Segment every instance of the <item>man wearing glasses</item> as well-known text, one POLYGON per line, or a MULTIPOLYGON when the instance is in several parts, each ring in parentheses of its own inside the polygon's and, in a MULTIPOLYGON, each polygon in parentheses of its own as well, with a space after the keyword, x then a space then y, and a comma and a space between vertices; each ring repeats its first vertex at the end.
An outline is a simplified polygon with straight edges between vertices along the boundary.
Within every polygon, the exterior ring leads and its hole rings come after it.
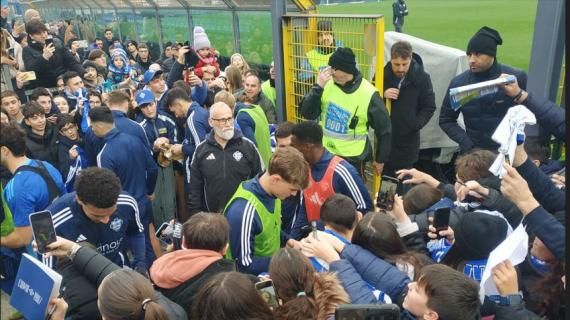
POLYGON ((230 107, 225 102, 217 102, 209 109, 209 123, 213 130, 207 136, 205 140, 196 147, 191 163, 190 196, 190 215, 201 211, 208 212, 222 212, 228 201, 237 189, 240 183, 254 177, 264 169, 258 150, 253 142, 243 136, 240 130, 234 128, 234 121, 230 107))

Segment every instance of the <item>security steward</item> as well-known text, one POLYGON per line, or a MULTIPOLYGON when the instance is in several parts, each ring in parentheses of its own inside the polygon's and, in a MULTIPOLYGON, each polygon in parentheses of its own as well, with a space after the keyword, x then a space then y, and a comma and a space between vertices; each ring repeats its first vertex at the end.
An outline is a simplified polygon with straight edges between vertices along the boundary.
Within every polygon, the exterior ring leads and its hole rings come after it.
POLYGON ((372 161, 372 166, 378 175, 382 174, 384 163, 388 158, 391 146, 391 124, 387 109, 377 90, 370 82, 363 78, 356 66, 356 59, 352 49, 340 47, 331 56, 328 63, 329 67, 319 72, 317 81, 300 103, 300 114, 308 120, 319 120, 324 132, 323 144, 331 153, 343 157, 359 171, 360 175, 364 177, 364 166, 366 161, 372 161), (368 136, 369 128, 373 128, 378 141, 374 151, 368 136))

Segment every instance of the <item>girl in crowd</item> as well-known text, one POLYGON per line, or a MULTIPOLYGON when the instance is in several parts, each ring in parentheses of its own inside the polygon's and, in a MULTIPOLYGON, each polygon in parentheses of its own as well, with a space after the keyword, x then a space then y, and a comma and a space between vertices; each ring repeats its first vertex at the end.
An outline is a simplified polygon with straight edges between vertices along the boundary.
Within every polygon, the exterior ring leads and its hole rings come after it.
POLYGON ((269 272, 273 281, 278 299, 280 300, 281 304, 275 311, 280 319, 312 319, 321 320, 328 319, 333 316, 338 305, 350 303, 350 299, 337 277, 331 273, 317 273, 308 259, 300 250, 289 248, 282 248, 273 255, 269 268, 269 272))

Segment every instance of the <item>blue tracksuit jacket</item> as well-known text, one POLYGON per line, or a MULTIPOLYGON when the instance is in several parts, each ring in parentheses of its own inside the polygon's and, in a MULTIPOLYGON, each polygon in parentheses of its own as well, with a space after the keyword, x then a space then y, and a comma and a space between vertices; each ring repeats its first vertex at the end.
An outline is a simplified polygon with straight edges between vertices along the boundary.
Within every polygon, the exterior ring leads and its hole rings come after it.
MULTIPOLYGON (((52 214, 56 233, 59 236, 75 242, 86 241, 96 246, 97 251, 120 266, 124 265, 126 260, 121 251, 129 246, 134 256, 132 267, 142 264, 145 268, 145 241, 143 233, 143 226, 140 220, 138 207, 134 198, 125 192, 121 193, 117 201, 117 208, 107 224, 95 222, 86 216, 81 206, 76 200, 76 192, 69 193, 58 199, 47 208, 52 214)), ((52 265, 54 261, 44 261, 52 265)))

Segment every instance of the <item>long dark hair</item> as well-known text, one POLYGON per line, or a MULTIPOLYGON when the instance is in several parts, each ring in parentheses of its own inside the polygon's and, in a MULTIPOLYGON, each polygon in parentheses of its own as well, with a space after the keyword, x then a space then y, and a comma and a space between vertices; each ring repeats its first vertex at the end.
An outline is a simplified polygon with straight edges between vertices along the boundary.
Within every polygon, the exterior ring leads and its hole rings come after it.
POLYGON ((565 274, 564 269, 564 264, 555 259, 552 263, 550 272, 546 274, 544 278, 537 282, 530 290, 530 292, 539 296, 543 297, 542 301, 538 303, 538 307, 540 310, 540 315, 545 316, 549 319, 555 319, 560 317, 560 310, 563 305, 564 307, 564 300, 561 298, 564 294, 564 286, 561 280, 562 276, 565 274))
POLYGON ((274 319, 273 313, 267 304, 256 290, 253 282, 244 274, 237 272, 223 272, 212 277, 205 283, 201 287, 192 305, 192 319, 199 320, 207 320, 211 319, 224 320, 267 320, 274 319))
POLYGON ((398 263, 403 264, 410 263, 414 268, 414 279, 417 279, 419 272, 423 265, 428 264, 429 259, 421 254, 408 250, 398 233, 396 227, 389 217, 384 214, 371 212, 366 215, 358 224, 352 236, 352 243, 359 245, 371 252, 378 257, 383 259, 394 265, 398 263))

